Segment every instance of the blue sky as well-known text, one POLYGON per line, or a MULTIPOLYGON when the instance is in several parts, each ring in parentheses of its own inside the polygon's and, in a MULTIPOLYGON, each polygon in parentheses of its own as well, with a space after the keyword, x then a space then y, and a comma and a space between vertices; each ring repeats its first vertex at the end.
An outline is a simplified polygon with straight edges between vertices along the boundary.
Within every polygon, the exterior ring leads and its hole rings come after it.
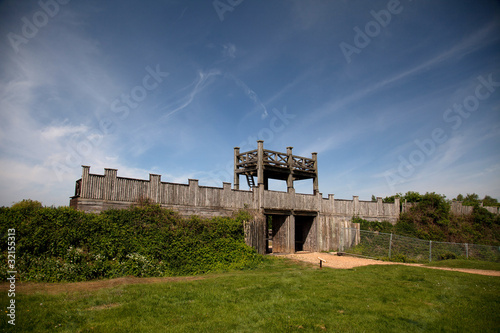
MULTIPOLYGON (((2 1, 0 7, 0 205, 8 206, 27 197, 47 205, 68 205, 76 181, 81 175, 81 165, 90 165, 92 173, 102 174, 105 167, 118 169, 118 176, 147 179, 150 173, 162 174, 162 181, 186 183, 188 178, 199 179, 201 185, 218 186, 233 180, 233 147, 240 146, 242 151, 256 149, 256 140, 263 139, 265 148, 284 152, 291 145, 295 154, 305 156, 318 151, 320 192, 344 199, 357 195, 363 200, 407 191, 436 192, 453 199, 459 192, 500 197, 500 8, 498 1, 287 1, 222 0, 218 1, 92 1, 45 0, 38 1, 2 1)), ((312 181, 296 182, 297 192, 312 193, 312 181)), ((272 182, 271 189, 286 190, 285 182, 272 182)))

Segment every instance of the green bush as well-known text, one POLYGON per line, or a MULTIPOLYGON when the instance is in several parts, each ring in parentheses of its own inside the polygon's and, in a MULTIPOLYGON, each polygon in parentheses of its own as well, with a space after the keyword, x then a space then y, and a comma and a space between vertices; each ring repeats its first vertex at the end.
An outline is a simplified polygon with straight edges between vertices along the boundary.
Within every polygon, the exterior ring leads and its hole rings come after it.
POLYGON ((394 225, 389 222, 385 221, 380 222, 376 221, 369 221, 362 219, 358 217, 354 217, 352 220, 353 223, 360 223, 360 229, 362 230, 377 231, 385 233, 391 233, 393 230, 393 226, 394 225))
POLYGON ((394 254, 396 255, 392 255, 390 259, 391 261, 398 262, 406 263, 411 262, 407 257, 406 255, 402 254, 394 254))
MULTIPOLYGON (((249 213, 241 212, 234 218, 224 218, 202 219, 194 216, 188 219, 182 218, 173 211, 147 204, 125 210, 110 210, 97 214, 84 213, 67 207, 53 208, 23 203, 22 207, 0 208, 0 248, 2 263, 7 264, 7 229, 16 229, 16 269, 21 280, 32 281, 81 281, 102 278, 111 278, 130 275, 139 276, 167 276, 201 274, 214 271, 255 267, 263 258, 244 243, 243 221, 250 218, 249 213)), ((0 273, 0 278, 4 279, 7 270, 5 266, 0 273)))
MULTIPOLYGON (((500 246, 500 215, 495 215, 477 204, 474 206, 472 214, 458 215, 450 213, 450 204, 443 195, 432 193, 421 195, 416 192, 409 192, 405 195, 399 194, 384 199, 385 202, 394 202, 395 197, 413 203, 412 207, 400 216, 395 226, 387 222, 376 222, 368 221, 358 217, 353 217, 352 222, 359 223, 361 230, 375 231, 377 234, 361 234, 361 243, 348 251, 352 253, 373 257, 384 258, 388 256, 389 235, 382 234, 392 234, 438 242, 469 243, 469 258, 480 258, 484 260, 499 261, 498 252, 488 246, 500 246), (471 244, 477 244, 490 245, 485 247, 477 246, 471 248, 471 244)), ((429 250, 427 245, 422 245, 426 242, 417 242, 413 247, 402 242, 397 243, 393 240, 392 244, 393 256, 392 260, 405 261, 409 260, 424 261, 428 260, 428 256, 422 254, 429 250), (406 257, 402 258, 397 257, 394 253, 404 253, 406 257)), ((433 259, 443 260, 449 258, 459 258, 465 256, 465 248, 462 244, 455 252, 443 253, 433 250, 433 259)))
POLYGON ((440 253, 437 259, 440 260, 457 259, 457 255, 455 253, 447 251, 448 252, 440 253))

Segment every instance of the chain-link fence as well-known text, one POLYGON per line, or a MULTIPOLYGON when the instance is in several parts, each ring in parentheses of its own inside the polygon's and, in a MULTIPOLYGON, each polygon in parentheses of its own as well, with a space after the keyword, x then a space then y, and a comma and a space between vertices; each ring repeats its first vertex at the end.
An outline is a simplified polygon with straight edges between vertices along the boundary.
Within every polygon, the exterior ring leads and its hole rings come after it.
POLYGON ((342 234, 339 251, 361 256, 398 261, 411 262, 427 262, 439 260, 462 258, 465 259, 475 259, 496 262, 500 262, 500 247, 463 243, 441 242, 430 241, 397 235, 372 231, 344 228, 342 234), (346 244, 353 244, 350 247, 346 244))

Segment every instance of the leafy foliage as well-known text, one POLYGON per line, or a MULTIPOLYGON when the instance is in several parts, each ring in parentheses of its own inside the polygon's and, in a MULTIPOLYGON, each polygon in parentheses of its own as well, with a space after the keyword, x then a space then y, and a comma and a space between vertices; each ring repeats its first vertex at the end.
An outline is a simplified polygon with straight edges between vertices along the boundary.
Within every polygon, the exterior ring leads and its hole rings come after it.
MULTIPOLYGON (((440 195, 435 193, 427 193, 423 195, 416 192, 408 192, 406 195, 398 194, 394 196, 385 198, 384 200, 392 200, 396 197, 416 203, 412 206, 408 212, 401 214, 396 224, 392 225, 387 222, 372 222, 356 218, 352 221, 360 223, 361 229, 396 234, 428 240, 437 241, 449 242, 482 244, 495 246, 500 245, 500 216, 492 213, 476 204, 471 215, 455 215, 450 212, 450 203, 446 200, 444 195, 440 195)), ((477 198, 477 195, 467 195, 469 199, 477 198)))
POLYGON ((391 233, 393 230, 393 226, 390 222, 384 221, 380 222, 376 221, 368 221, 358 217, 354 217, 352 220, 353 223, 358 223, 360 224, 360 228, 361 230, 365 230, 376 231, 386 233, 391 233))
POLYGON ((396 198, 400 198, 400 203, 404 202, 405 200, 408 202, 420 202, 422 199, 422 194, 421 196, 418 192, 410 191, 405 194, 399 193, 398 193, 394 195, 383 198, 383 202, 386 203, 394 203, 396 198))
POLYGON ((477 206, 481 204, 484 206, 500 206, 500 204, 497 199, 490 197, 492 196, 486 195, 483 199, 479 199, 479 195, 475 193, 470 194, 468 193, 465 197, 461 194, 460 194, 454 199, 452 200, 461 201, 463 206, 477 206))
MULTIPOLYGON (((243 221, 251 217, 243 211, 233 218, 215 218, 208 220, 194 216, 188 219, 181 218, 177 213, 146 203, 127 210, 110 210, 97 214, 85 213, 66 207, 40 207, 30 204, 15 205, 10 208, 0 207, 0 256, 3 264, 7 263, 7 229, 16 229, 16 268, 22 280, 37 281, 80 281, 101 278, 110 278, 129 275, 140 276, 164 276, 200 274, 215 271, 253 267, 263 258, 244 243, 243 221)), ((6 274, 7 269, 2 269, 0 275, 6 274)))
POLYGON ((24 199, 21 201, 13 204, 11 208, 23 210, 29 210, 41 208, 43 207, 41 202, 29 199, 24 199))

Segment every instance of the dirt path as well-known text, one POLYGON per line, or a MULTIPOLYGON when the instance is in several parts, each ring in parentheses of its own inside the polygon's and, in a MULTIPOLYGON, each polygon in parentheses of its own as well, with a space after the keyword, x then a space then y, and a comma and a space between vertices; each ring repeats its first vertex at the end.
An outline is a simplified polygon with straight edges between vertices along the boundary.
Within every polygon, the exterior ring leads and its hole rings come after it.
POLYGON ((294 259, 319 265, 320 258, 327 261, 322 263, 323 266, 339 269, 350 269, 355 267, 371 265, 402 265, 424 267, 424 268, 445 270, 450 271, 455 271, 475 274, 493 276, 500 276, 500 271, 469 269, 455 268, 435 267, 425 266, 421 264, 411 264, 391 262, 348 256, 339 256, 335 253, 331 254, 329 253, 309 252, 299 253, 292 254, 284 254, 283 256, 287 258, 294 259))

